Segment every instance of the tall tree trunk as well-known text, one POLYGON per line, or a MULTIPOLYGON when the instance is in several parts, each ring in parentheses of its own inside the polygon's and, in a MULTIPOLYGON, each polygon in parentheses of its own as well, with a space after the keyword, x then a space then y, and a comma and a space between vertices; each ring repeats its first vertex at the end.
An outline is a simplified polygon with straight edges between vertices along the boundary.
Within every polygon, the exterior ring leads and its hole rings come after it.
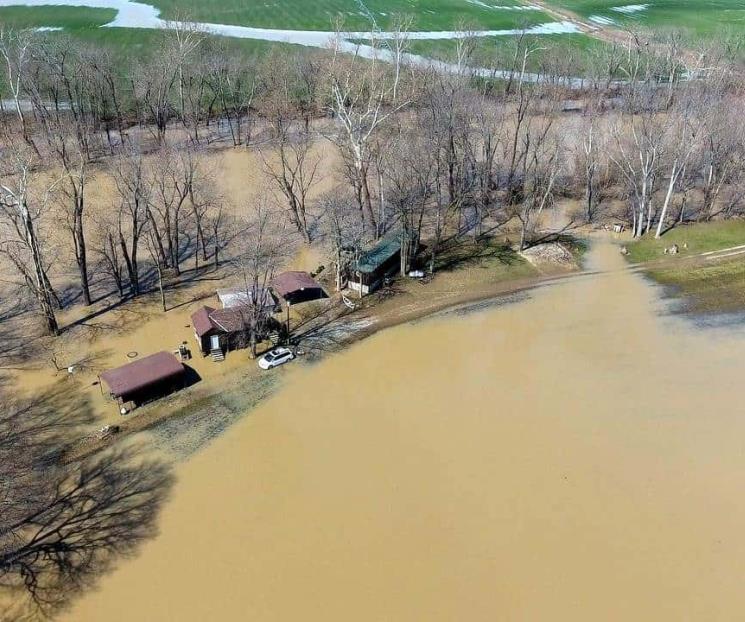
POLYGON ((661 237, 664 224, 677 176, 677 159, 673 165, 673 166, 665 199, 655 235, 656 240, 661 237))
POLYGON ((35 294, 46 323, 48 333, 55 336, 59 334, 59 328, 52 302, 53 294, 44 266, 37 238, 35 233, 34 224, 24 199, 20 201, 21 218, 28 247, 31 251, 33 267, 35 294))
POLYGON ((156 262, 156 266, 158 278, 158 284, 161 301, 162 309, 164 313, 167 312, 166 298, 165 295, 163 283, 163 270, 161 264, 158 262, 156 262))
POLYGON ((89 279, 87 261, 87 251, 83 225, 82 212, 77 209, 74 218, 74 230, 76 263, 78 267, 84 301, 86 305, 90 305, 92 302, 90 291, 89 279))

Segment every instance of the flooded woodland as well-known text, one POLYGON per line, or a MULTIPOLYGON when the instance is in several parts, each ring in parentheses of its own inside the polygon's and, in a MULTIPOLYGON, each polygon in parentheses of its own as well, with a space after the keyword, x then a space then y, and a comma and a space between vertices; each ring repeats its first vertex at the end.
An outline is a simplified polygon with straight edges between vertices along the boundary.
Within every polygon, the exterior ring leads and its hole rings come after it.
POLYGON ((627 269, 614 243, 599 237, 594 240, 586 262, 590 271, 534 289, 526 300, 470 311, 462 309, 384 331, 314 366, 298 366, 290 372, 284 389, 179 468, 175 488, 159 519, 159 536, 146 544, 136 558, 124 561, 62 617, 72 622, 142 620, 733 620, 745 610, 743 586, 745 546, 745 422, 740 408, 745 351, 740 329, 699 329, 692 323, 667 314, 659 289, 627 269))
POLYGON ((516 37, 507 74, 498 63, 479 69, 469 35, 457 46, 458 65, 409 63, 403 23, 396 53, 372 40, 352 56, 347 47, 312 54, 272 52, 253 60, 183 23, 154 42, 149 56, 107 53, 93 43, 61 45, 52 33, 0 29, 0 100, 10 103, 0 123, 0 622, 228 621, 737 620, 745 609, 745 496, 745 422, 741 410, 745 273, 745 71, 720 44, 693 55, 676 37, 605 45, 579 84, 555 59, 527 62, 539 50, 533 37, 516 37), (171 362, 118 390, 109 378, 151 366, 154 357, 171 362), (217 316, 230 298, 241 300, 225 324, 217 316))

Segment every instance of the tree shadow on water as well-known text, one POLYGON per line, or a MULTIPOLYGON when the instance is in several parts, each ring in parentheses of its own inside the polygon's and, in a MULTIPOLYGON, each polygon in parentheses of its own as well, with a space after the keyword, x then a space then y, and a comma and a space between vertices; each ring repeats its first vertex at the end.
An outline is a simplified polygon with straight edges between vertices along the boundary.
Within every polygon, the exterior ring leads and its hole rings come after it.
POLYGON ((0 609, 0 621, 42 619, 63 610, 83 590, 92 586, 101 574, 111 569, 117 561, 134 553, 142 543, 156 535, 156 518, 174 482, 170 469, 164 462, 145 456, 142 449, 130 442, 84 459, 65 461, 66 450, 86 432, 94 421, 91 406, 74 393, 70 383, 60 383, 31 401, 21 402, 0 394, 0 593, 0 603, 10 603, 0 609))

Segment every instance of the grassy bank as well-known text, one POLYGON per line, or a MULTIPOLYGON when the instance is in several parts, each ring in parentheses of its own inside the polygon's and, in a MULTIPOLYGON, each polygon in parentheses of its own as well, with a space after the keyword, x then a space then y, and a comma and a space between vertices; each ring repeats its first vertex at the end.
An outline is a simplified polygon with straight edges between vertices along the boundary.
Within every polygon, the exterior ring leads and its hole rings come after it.
POLYGON ((719 250, 745 244, 745 220, 730 220, 724 221, 679 226, 666 233, 661 239, 654 239, 653 234, 649 234, 636 241, 626 244, 629 251, 628 259, 633 263, 643 263, 664 258, 664 249, 676 244, 680 247, 680 257, 719 250))
POLYGON ((633 263, 649 264, 645 272, 651 278, 670 289, 671 293, 684 301, 683 311, 694 314, 745 312, 745 262, 742 255, 731 257, 701 257, 700 254, 745 245, 745 221, 739 220, 718 222, 697 224, 678 227, 669 232, 657 241, 651 235, 628 244, 629 258, 633 263), (664 248, 669 247, 676 243, 680 249, 680 254, 675 256, 664 256, 664 248))
POLYGON ((657 282, 670 288, 674 296, 684 299, 683 312, 697 314, 735 313, 745 311, 745 260, 740 256, 719 261, 714 263, 684 264, 648 270, 648 275, 657 282))

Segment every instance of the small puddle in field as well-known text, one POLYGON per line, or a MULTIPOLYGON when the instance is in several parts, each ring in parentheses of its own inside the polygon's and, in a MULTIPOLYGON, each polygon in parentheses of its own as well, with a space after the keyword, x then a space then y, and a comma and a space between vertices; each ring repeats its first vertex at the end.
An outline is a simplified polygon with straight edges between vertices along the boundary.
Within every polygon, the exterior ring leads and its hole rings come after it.
POLYGON ((589 254, 590 267, 601 274, 568 280, 534 291, 528 300, 464 315, 452 314, 385 331, 311 368, 294 368, 284 390, 179 469, 179 483, 160 520, 161 535, 146 545, 137 559, 123 563, 66 616, 76 622, 151 620, 353 621, 634 620, 737 620, 745 609, 745 414, 742 408, 745 338, 732 328, 703 331, 679 319, 663 316, 655 288, 625 269, 616 247, 599 240, 589 254))

